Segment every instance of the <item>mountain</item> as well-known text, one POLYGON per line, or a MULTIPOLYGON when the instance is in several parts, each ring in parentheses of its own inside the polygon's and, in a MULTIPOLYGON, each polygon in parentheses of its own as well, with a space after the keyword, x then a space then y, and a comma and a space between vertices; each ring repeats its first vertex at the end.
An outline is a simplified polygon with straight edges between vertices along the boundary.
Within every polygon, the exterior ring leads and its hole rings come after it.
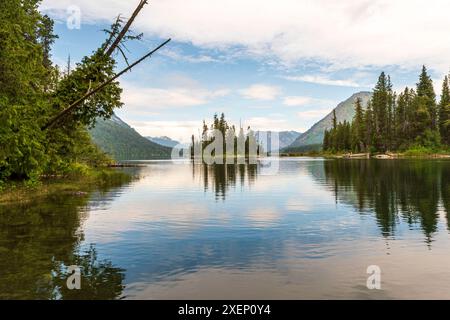
MULTIPOLYGON (((323 143, 325 129, 326 131, 332 128, 333 111, 323 119, 317 123, 309 130, 296 139, 292 144, 287 147, 284 151, 296 151, 305 149, 309 149, 312 147, 320 148, 323 143)), ((363 102, 363 107, 366 108, 368 102, 371 97, 371 92, 360 92, 353 95, 348 99, 338 105, 335 109, 338 122, 348 121, 352 121, 355 115, 355 108, 354 104, 357 98, 361 98, 363 102)))
POLYGON ((107 120, 99 119, 95 127, 89 131, 95 144, 99 146, 104 152, 108 154, 116 160, 140 160, 163 159, 169 159, 171 155, 171 148, 165 147, 155 143, 143 137, 125 122, 115 115, 113 115, 112 118, 107 120))
POLYGON ((264 136, 265 137, 270 137, 271 132, 272 133, 278 133, 279 137, 279 146, 280 150, 285 148, 291 145, 301 134, 300 132, 292 131, 275 132, 269 131, 257 131, 256 134, 257 141, 258 141, 264 146, 266 146, 267 142, 268 141, 262 141, 264 136))
POLYGON ((161 136, 163 137, 145 137, 149 140, 153 142, 162 146, 173 148, 181 143, 170 138, 166 136, 161 136))

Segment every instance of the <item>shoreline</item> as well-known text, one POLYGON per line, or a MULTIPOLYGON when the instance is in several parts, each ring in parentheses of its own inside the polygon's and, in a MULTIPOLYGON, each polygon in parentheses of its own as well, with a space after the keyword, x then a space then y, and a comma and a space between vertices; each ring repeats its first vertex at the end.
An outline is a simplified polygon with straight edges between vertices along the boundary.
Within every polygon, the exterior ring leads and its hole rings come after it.
POLYGON ((76 197, 83 197, 88 195, 96 189, 107 187, 119 186, 132 181, 132 176, 121 171, 110 168, 97 168, 90 171, 87 175, 75 176, 42 177, 37 183, 29 184, 23 181, 11 181, 5 182, 0 190, 0 205, 17 202, 26 202, 40 198, 44 198, 53 194, 66 195, 76 197))
POLYGON ((321 157, 329 159, 359 160, 369 159, 384 160, 410 159, 425 160, 450 160, 450 154, 443 153, 423 154, 417 154, 397 153, 373 154, 366 153, 354 154, 350 153, 346 154, 334 154, 319 152, 314 152, 310 153, 297 153, 281 154, 280 156, 281 158, 288 157, 321 157))

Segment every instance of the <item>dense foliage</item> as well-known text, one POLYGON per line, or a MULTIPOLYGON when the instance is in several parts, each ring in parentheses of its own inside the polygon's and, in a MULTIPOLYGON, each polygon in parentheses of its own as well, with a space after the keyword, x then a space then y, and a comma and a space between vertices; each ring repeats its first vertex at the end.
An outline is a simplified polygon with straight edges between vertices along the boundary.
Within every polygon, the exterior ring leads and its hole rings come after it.
POLYGON ((218 157, 219 156, 245 157, 256 156, 263 153, 262 147, 258 141, 255 133, 249 126, 246 134, 242 126, 241 125, 238 133, 235 126, 228 124, 223 113, 222 113, 220 118, 215 113, 213 123, 209 127, 205 120, 203 123, 202 135, 200 141, 196 140, 194 134, 192 137, 191 156, 202 156, 205 154, 209 154, 207 149, 213 147, 217 142, 218 136, 214 133, 218 133, 223 143, 222 149, 223 153, 218 155, 213 149, 211 155, 218 157))
POLYGON ((94 143, 101 147, 107 154, 117 160, 138 160, 161 159, 170 159, 172 151, 172 148, 159 145, 143 137, 131 127, 122 121, 117 116, 113 116, 111 119, 103 120, 99 120, 94 128, 90 129, 90 133, 94 143))
MULTIPOLYGON (((334 113, 330 113, 325 117, 315 124, 307 131, 299 137, 283 151, 286 152, 305 152, 305 150, 312 149, 318 151, 322 149, 322 144, 324 140, 324 134, 326 130, 330 130, 333 125, 333 119, 334 113), (311 148, 312 145, 315 145, 315 148, 311 148)), ((355 115, 355 109, 354 104, 356 99, 359 98, 363 101, 364 108, 372 96, 372 92, 363 91, 354 94, 350 97, 336 106, 335 111, 335 115, 339 122, 347 121, 351 121, 355 115)))
POLYGON ((10 179, 36 179, 43 174, 64 174, 83 166, 102 164, 108 160, 91 141, 86 127, 93 126, 98 118, 107 118, 112 115, 114 109, 122 106, 120 99, 121 89, 116 81, 89 99, 63 119, 47 130, 43 129, 57 114, 82 97, 90 90, 114 75, 115 60, 103 53, 102 47, 91 55, 84 58, 72 71, 62 72, 51 63, 51 46, 57 37, 53 32, 53 21, 38 11, 39 0, 1 0, 0 5, 0 181, 10 179))
POLYGON ((448 76, 445 77, 439 105, 437 102, 432 81, 424 65, 416 90, 407 88, 398 95, 393 91, 390 77, 382 73, 379 78, 366 110, 364 110, 360 99, 356 99, 355 106, 356 114, 352 122, 338 123, 335 114, 332 129, 325 132, 323 147, 325 151, 336 152, 362 152, 381 153, 391 151, 402 151, 421 148, 428 150, 438 150, 447 149, 450 145, 450 93, 448 76))

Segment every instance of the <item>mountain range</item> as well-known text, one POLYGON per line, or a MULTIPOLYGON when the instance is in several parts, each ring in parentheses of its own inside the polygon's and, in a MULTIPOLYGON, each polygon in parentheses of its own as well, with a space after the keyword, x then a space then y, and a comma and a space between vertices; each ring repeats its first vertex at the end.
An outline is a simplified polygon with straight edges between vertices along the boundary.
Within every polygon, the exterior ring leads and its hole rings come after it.
MULTIPOLYGON (((95 127, 90 132, 92 139, 104 152, 108 154, 116 160, 138 160, 161 159, 170 159, 172 148, 180 143, 166 136, 158 137, 143 137, 115 114, 112 118, 107 120, 99 119, 95 127)), ((316 150, 320 149, 323 142, 324 132, 332 128, 333 111, 304 133, 293 131, 288 131, 278 132, 280 139, 280 149, 284 152, 300 152, 316 150)), ((348 99, 339 104, 335 109, 338 122, 351 121, 355 114, 355 110, 354 103, 357 98, 361 98, 365 109, 371 97, 371 92, 360 92, 353 95, 348 99)), ((271 131, 257 131, 256 134, 258 141, 264 140, 261 138, 270 135, 271 131)))
MULTIPOLYGON (((298 137, 293 143, 283 150, 292 152, 299 151, 309 151, 313 149, 320 149, 323 142, 325 130, 329 130, 332 128, 333 116, 333 112, 330 112, 325 118, 321 120, 306 132, 298 137)), ((353 95, 348 99, 339 104, 335 109, 338 122, 351 121, 355 115, 355 106, 354 104, 357 98, 361 98, 363 103, 362 104, 365 110, 371 97, 371 92, 360 92, 353 95)))
POLYGON ((279 137, 279 150, 281 150, 291 145, 302 133, 295 131, 284 131, 280 132, 268 131, 258 131, 254 134, 256 134, 256 139, 265 147, 266 151, 277 151, 275 150, 267 150, 267 141, 266 139, 271 136, 272 133, 278 133, 279 137))
POLYGON ((179 143, 181 142, 173 140, 169 137, 165 136, 160 136, 162 137, 145 137, 149 140, 159 145, 172 148, 181 144, 179 143))
POLYGON ((170 159, 172 148, 160 145, 149 140, 143 137, 131 127, 114 114, 110 120, 98 119, 96 126, 90 130, 90 134, 94 143, 100 147, 104 152, 108 154, 116 160, 139 160, 162 159, 170 159))

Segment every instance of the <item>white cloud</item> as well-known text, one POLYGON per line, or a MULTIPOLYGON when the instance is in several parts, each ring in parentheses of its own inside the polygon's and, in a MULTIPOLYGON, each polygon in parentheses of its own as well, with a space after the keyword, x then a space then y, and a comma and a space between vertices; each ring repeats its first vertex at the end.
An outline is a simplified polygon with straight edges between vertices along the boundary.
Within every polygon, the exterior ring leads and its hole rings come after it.
MULTIPOLYGON (((222 49, 238 46, 248 53, 260 56, 276 57, 279 61, 291 63, 306 59, 313 59, 331 64, 335 69, 353 67, 395 65, 406 67, 416 67, 423 63, 438 70, 447 71, 450 64, 450 42, 446 41, 450 27, 448 15, 450 4, 448 0, 425 1, 421 0, 347 0, 343 1, 327 0, 285 0, 276 2, 269 0, 229 0, 225 2, 218 0, 166 0, 150 2, 136 22, 136 27, 150 36, 172 37, 176 41, 192 43, 197 46, 222 49)), ((120 13, 129 16, 138 1, 106 0, 44 0, 42 8, 51 9, 54 15, 65 17, 67 6, 78 5, 82 11, 83 22, 102 21, 110 21, 120 13)))
POLYGON ((260 84, 255 84, 248 88, 239 91, 242 96, 247 99, 267 101, 273 100, 277 98, 281 93, 281 89, 279 87, 260 84))
POLYGON ((286 131, 293 130, 304 131, 304 128, 293 128, 292 124, 286 119, 276 115, 271 116, 273 117, 256 117, 250 118, 244 121, 244 127, 250 126, 252 130, 257 131, 259 130, 264 131, 286 131))
POLYGON ((193 121, 128 121, 129 124, 138 131, 141 135, 146 136, 168 136, 174 139, 183 143, 188 143, 190 138, 194 134, 198 135, 198 131, 201 126, 201 122, 191 120, 193 121))
POLYGON ((335 101, 324 99, 320 99, 303 96, 288 96, 283 99, 283 103, 285 106, 292 107, 311 107, 322 108, 329 107, 333 106, 337 104, 335 101))
POLYGON ((360 85, 354 81, 352 80, 337 80, 331 79, 326 76, 308 75, 304 75, 306 76, 289 76, 283 77, 286 79, 292 81, 297 81, 310 83, 324 85, 333 86, 354 87, 360 87, 360 85))
POLYGON ((309 97, 295 96, 290 96, 285 98, 284 99, 283 104, 287 106, 304 106, 312 103, 313 99, 309 97))
POLYGON ((161 51, 161 54, 167 57, 177 61, 181 61, 191 63, 204 63, 219 62, 220 60, 213 57, 205 54, 195 55, 190 55, 181 53, 175 50, 168 49, 166 48, 166 49, 161 51))
POLYGON ((297 113, 297 117, 302 120, 306 120, 310 121, 315 120, 320 120, 322 119, 329 114, 332 110, 332 108, 328 109, 322 109, 316 110, 302 111, 297 113))
POLYGON ((167 108, 181 108, 199 106, 205 105, 212 100, 218 98, 226 96, 231 92, 227 89, 208 90, 198 87, 176 87, 167 89, 139 87, 129 83, 123 83, 122 85, 124 90, 122 98, 126 108, 143 113, 154 112, 155 110, 159 110, 167 108))

